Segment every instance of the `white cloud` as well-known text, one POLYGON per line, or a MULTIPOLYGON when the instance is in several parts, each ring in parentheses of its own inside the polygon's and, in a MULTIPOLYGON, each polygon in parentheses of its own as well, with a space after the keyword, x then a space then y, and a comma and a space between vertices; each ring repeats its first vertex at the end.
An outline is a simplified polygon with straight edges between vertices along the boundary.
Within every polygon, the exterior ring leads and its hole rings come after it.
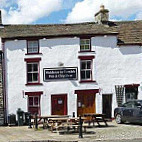
POLYGON ((142 19, 142 0, 134 0, 136 1, 130 0, 84 0, 81 2, 76 3, 76 4, 65 20, 66 23, 72 23, 88 21, 94 21, 94 14, 99 11, 99 8, 101 4, 105 5, 106 8, 109 9, 110 13, 110 19, 117 19, 115 18, 119 17, 119 19, 128 20, 131 16, 135 16, 132 18, 137 19, 142 19))
POLYGON ((55 11, 57 11, 61 9, 62 4, 62 0, 20 0, 16 1, 16 3, 12 5, 11 1, 8 2, 10 3, 7 3, 8 0, 0 0, 0 3, 1 1, 3 5, 0 7, 2 7, 3 19, 3 23, 6 24, 8 23, 13 24, 26 24, 31 23, 45 16, 47 16, 51 13, 55 11), (8 4, 9 4, 9 10, 8 10, 3 9, 6 7, 6 3, 8 4), (11 8, 10 6, 11 4, 11 8))

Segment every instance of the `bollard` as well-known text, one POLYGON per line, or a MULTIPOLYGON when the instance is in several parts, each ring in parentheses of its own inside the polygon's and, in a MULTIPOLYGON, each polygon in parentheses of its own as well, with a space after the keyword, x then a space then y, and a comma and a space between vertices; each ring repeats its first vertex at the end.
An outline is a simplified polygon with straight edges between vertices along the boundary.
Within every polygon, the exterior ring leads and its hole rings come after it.
POLYGON ((31 113, 29 113, 29 127, 27 128, 32 128, 31 117, 31 113))
POLYGON ((73 117, 75 117, 75 112, 73 112, 73 117))
POLYGON ((35 113, 35 127, 36 131, 38 128, 37 115, 37 113, 35 113))
POLYGON ((80 115, 79 117, 79 138, 83 138, 82 129, 82 120, 80 115))

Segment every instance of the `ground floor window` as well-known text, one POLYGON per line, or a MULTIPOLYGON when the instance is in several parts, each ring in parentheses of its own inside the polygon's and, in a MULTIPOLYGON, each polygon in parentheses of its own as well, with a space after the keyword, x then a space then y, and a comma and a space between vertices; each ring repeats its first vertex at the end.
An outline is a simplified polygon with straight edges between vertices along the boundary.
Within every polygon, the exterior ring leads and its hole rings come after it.
POLYGON ((37 92, 25 92, 25 95, 27 95, 27 100, 28 102, 27 103, 28 107, 27 105, 28 111, 29 112, 30 112, 33 116, 36 112, 39 116, 41 111, 40 110, 40 100, 41 96, 43 93, 43 91, 39 91, 37 92))
POLYGON ((30 113, 34 115, 35 113, 39 114, 40 112, 40 96, 29 96, 28 99, 28 110, 30 113))
POLYGON ((37 113, 38 114, 40 114, 40 96, 29 96, 28 99, 28 110, 32 115, 33 113, 33 115, 37 113))
POLYGON ((137 99, 138 95, 138 85, 125 85, 125 98, 126 102, 130 101, 131 100, 137 99))

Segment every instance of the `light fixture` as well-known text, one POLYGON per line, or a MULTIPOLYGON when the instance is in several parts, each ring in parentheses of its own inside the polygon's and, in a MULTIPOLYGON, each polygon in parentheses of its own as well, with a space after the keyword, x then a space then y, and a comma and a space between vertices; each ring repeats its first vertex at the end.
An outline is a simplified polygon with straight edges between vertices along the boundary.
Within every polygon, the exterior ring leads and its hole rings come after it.
POLYGON ((41 39, 44 40, 46 40, 46 38, 41 39))

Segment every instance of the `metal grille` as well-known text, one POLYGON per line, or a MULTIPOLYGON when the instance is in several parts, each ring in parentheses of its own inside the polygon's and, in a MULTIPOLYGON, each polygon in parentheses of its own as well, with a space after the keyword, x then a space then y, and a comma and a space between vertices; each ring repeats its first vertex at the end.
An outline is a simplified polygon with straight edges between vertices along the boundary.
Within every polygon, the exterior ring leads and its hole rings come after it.
POLYGON ((123 100, 124 96, 123 98, 124 94, 124 86, 122 85, 116 85, 115 88, 117 101, 118 107, 123 103, 123 100))

